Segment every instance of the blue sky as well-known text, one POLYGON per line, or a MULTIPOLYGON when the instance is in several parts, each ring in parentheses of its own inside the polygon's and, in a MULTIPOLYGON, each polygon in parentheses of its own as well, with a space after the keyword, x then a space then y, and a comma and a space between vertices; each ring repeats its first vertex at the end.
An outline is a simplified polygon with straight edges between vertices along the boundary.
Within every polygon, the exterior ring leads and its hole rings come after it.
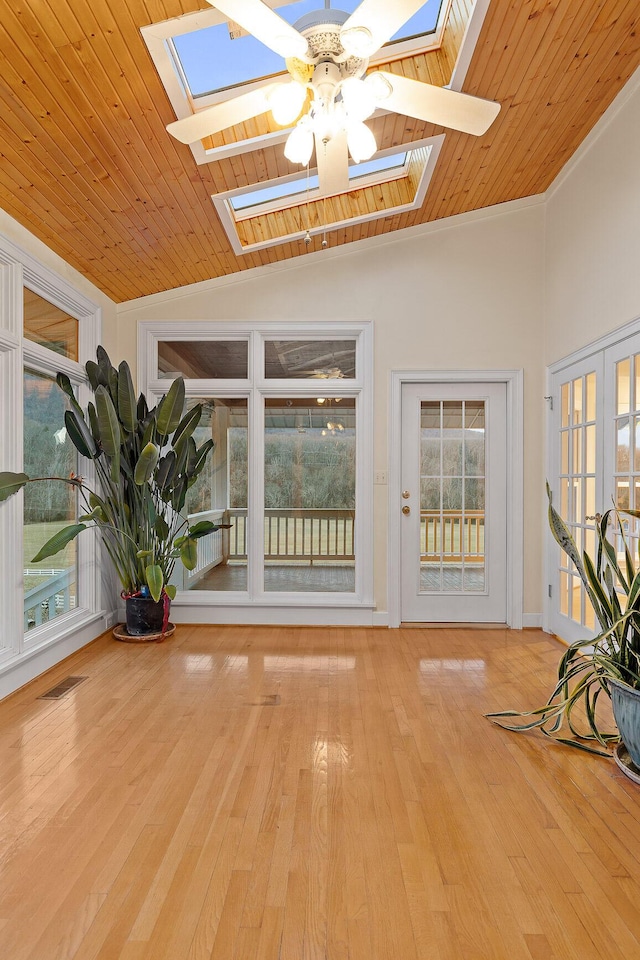
MULTIPOLYGON (((283 72, 285 68, 282 58, 251 36, 244 36, 232 41, 225 23, 174 37, 174 44, 186 75, 193 97, 234 86, 246 81, 283 72)), ((441 0, 427 0, 423 7, 404 26, 392 40, 402 39, 434 31, 441 0)), ((306 14, 324 6, 322 0, 300 0, 276 9, 280 15, 290 23, 294 23, 306 14)), ((331 4, 335 8, 351 13, 356 9, 360 0, 340 0, 339 4, 331 4)))

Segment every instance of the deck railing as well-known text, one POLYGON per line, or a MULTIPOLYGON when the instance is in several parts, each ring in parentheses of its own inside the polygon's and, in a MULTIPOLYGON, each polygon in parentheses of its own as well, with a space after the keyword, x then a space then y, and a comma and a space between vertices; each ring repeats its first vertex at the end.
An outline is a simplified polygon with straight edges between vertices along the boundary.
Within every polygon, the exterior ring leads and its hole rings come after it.
POLYGON ((420 538, 421 562, 434 562, 442 560, 449 563, 482 563, 484 559, 484 532, 485 512, 481 510, 470 510, 463 512, 458 510, 436 511, 423 510, 420 514, 421 523, 420 538))
POLYGON ((73 608, 76 602, 75 590, 76 572, 75 566, 64 570, 47 570, 25 571, 25 585, 30 575, 50 576, 45 582, 25 592, 23 608, 24 612, 24 626, 25 632, 50 620, 61 613, 66 612, 73 608))
MULTIPOLYGON (((354 537, 354 511, 346 509, 266 509, 264 520, 264 560, 295 560, 311 562, 326 560, 355 560, 354 537)), ((244 560, 247 556, 247 509, 231 509, 226 512, 232 527, 229 533, 229 560, 244 560)))
MULTIPOLYGON (((198 539, 198 558, 196 567, 190 571, 184 569, 184 589, 190 588, 211 569, 224 561, 226 549, 225 536, 227 531, 220 529, 198 539)), ((188 515, 190 526, 205 519, 215 523, 223 523, 226 511, 218 509, 188 515)))

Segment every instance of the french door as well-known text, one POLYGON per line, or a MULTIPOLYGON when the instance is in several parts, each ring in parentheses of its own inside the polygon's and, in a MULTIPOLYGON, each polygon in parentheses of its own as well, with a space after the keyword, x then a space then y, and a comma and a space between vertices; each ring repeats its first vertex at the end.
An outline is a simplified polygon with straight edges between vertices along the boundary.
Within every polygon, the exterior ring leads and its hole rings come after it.
MULTIPOLYGON (((595 555, 597 541, 596 524, 601 514, 614 505, 622 509, 640 509, 640 333, 635 333, 552 371, 550 380, 551 418, 550 482, 554 505, 567 524, 579 550, 595 555)), ((547 628, 569 642, 588 637, 597 629, 594 613, 576 569, 549 534, 547 601, 548 605, 547 628)), ((624 521, 625 531, 637 555, 638 521, 627 517, 624 521)), ((622 545, 612 526, 610 535, 620 550, 622 545)))
POLYGON ((507 535, 506 504, 507 496, 506 383, 403 383, 402 388, 402 485, 401 502, 396 506, 401 532, 401 617, 403 621, 437 622, 450 621, 506 622, 507 607, 507 535))

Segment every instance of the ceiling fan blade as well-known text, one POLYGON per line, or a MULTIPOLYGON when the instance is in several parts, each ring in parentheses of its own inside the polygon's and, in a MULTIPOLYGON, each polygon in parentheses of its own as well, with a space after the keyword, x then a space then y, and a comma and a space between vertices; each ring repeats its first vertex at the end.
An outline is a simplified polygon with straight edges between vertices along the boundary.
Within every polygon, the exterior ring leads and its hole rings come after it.
POLYGON ((370 56, 385 43, 425 4, 426 0, 394 0, 390 4, 389 0, 363 0, 344 24, 340 35, 346 39, 345 50, 353 45, 348 38, 352 37, 355 44, 367 44, 359 51, 360 55, 370 56))
POLYGON ((224 101, 204 109, 192 115, 168 124, 166 128, 169 133, 183 143, 189 144, 266 112, 271 109, 268 98, 268 93, 274 87, 270 85, 224 101))
POLYGON ((284 58, 293 57, 303 58, 308 51, 308 43, 302 35, 261 0, 207 0, 210 4, 219 10, 224 16, 238 24, 264 44, 284 58))
POLYGON ((326 143, 317 136, 315 141, 319 188, 321 196, 331 196, 346 192, 349 188, 347 139, 345 131, 340 131, 332 136, 326 143))
MULTIPOLYGON (((388 109, 401 114, 477 136, 484 134, 495 119, 501 108, 499 103, 487 100, 383 71, 376 71, 390 84, 391 92, 378 105, 383 109, 388 109)), ((374 72, 371 77, 377 76, 374 72)))

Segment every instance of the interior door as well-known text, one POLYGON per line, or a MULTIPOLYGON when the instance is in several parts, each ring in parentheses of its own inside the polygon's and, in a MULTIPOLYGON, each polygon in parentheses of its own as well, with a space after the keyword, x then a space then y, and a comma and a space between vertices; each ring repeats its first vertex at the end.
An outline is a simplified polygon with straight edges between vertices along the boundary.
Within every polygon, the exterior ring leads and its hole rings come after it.
POLYGON ((397 507, 401 531, 401 617, 403 621, 433 622, 507 622, 507 531, 506 383, 431 383, 402 384, 402 501, 397 507))

